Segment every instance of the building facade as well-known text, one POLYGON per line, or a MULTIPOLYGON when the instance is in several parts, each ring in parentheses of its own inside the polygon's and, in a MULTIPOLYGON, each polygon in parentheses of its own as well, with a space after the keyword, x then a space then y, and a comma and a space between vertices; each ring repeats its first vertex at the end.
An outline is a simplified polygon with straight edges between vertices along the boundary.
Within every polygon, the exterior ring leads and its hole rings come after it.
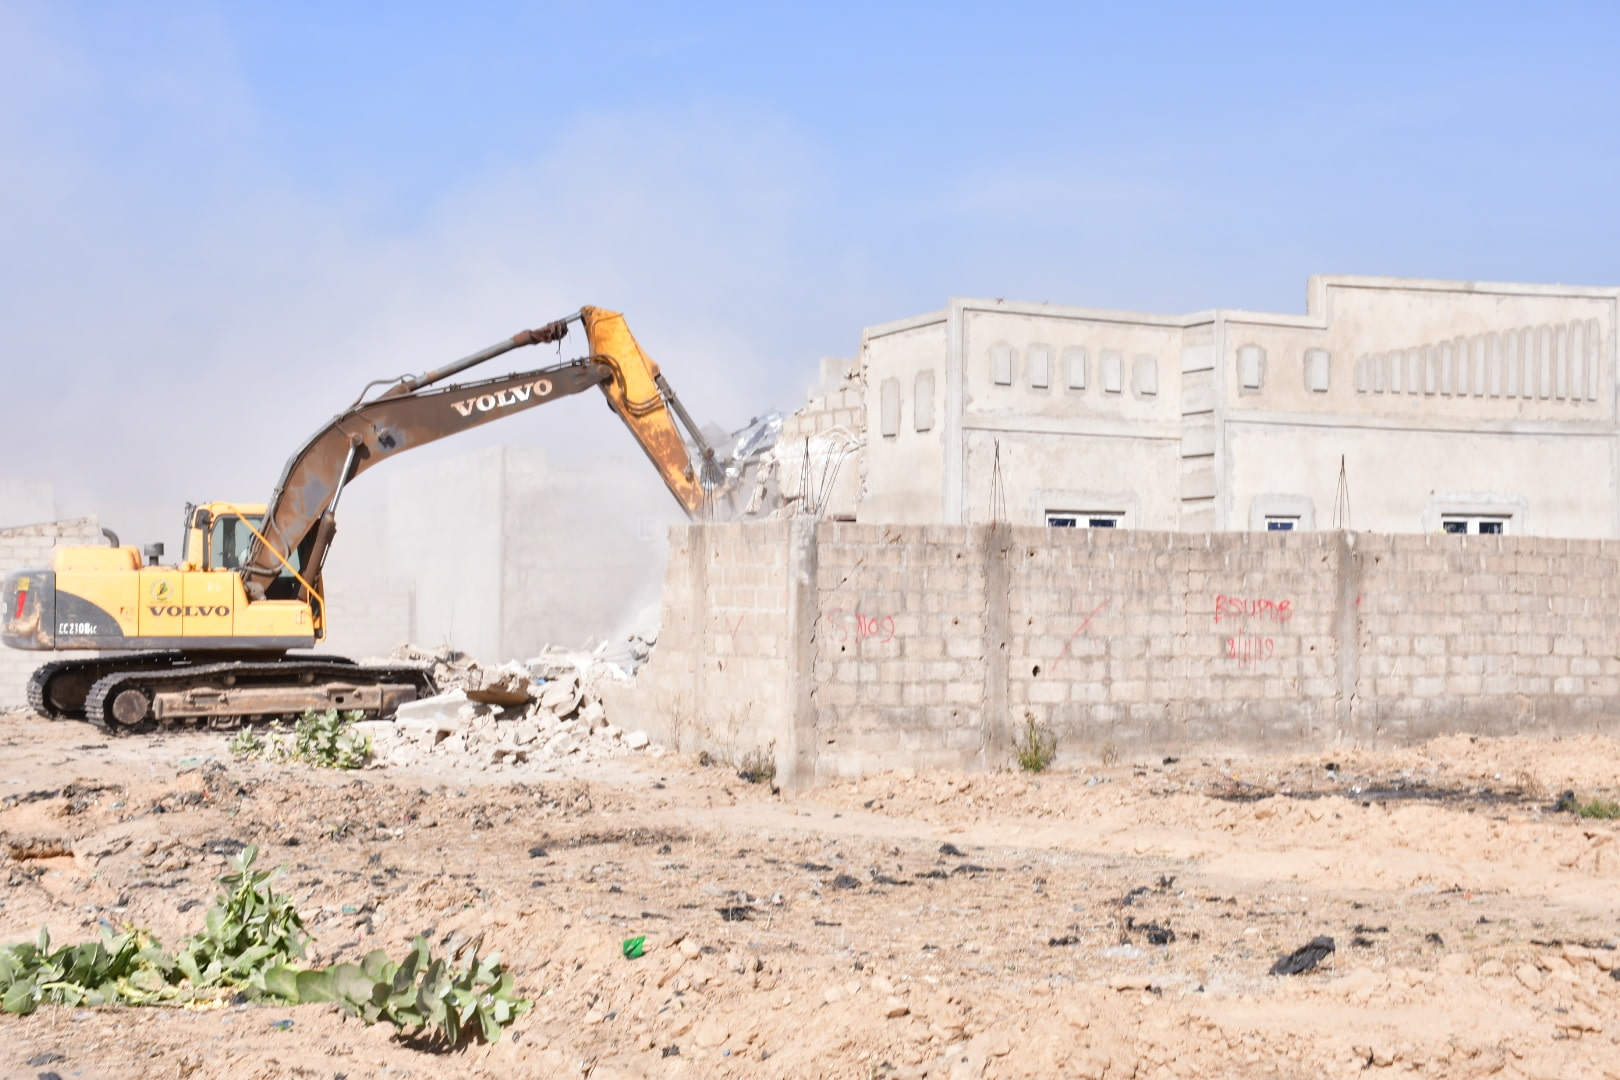
POLYGON ((1620 422, 1616 409, 1616 323, 1620 289, 1316 275, 1309 280, 1304 316, 1219 310, 1172 316, 1000 301, 954 300, 942 311, 866 329, 855 373, 863 390, 860 483, 829 515, 868 522, 963 524, 987 523, 1194 531, 1350 529, 1388 533, 1453 532, 1593 538, 1620 537, 1620 422))

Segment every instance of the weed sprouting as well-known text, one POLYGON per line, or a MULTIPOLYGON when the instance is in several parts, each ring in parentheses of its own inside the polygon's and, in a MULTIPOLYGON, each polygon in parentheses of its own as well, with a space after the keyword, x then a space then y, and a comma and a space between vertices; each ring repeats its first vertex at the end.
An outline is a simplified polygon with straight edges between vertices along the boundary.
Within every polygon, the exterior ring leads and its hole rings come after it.
POLYGON ((1056 736, 1047 725, 1039 721, 1032 712, 1025 710, 1025 726, 1015 744, 1015 756, 1020 769, 1025 772, 1036 774, 1043 772, 1052 764, 1056 754, 1056 736))
POLYGON ((263 757, 278 761, 299 760, 320 768, 353 769, 363 767, 373 754, 370 736, 353 730, 353 725, 365 716, 359 711, 341 713, 335 708, 320 712, 308 708, 296 722, 290 735, 274 722, 265 737, 246 728, 231 739, 228 747, 236 757, 263 757))
POLYGON ((1620 801, 1597 798, 1593 798, 1583 803, 1576 803, 1575 812, 1580 818, 1602 819, 1607 820, 1620 819, 1620 801))
POLYGON ((773 783, 776 776, 776 766, 774 754, 764 749, 757 749, 745 755, 741 760, 737 773, 739 778, 751 784, 773 783))

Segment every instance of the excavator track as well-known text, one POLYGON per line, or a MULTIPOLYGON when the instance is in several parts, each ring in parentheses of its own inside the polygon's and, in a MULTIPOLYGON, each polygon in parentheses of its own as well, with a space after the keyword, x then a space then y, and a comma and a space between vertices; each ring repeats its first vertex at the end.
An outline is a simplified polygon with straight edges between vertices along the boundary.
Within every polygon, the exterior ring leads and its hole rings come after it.
MULTIPOLYGON (((85 719, 85 700, 95 683, 106 676, 120 672, 164 670, 197 665, 197 659, 180 650, 163 650, 61 660, 44 664, 32 673, 27 688, 27 701, 31 709, 52 719, 85 719)), ((302 661, 353 664, 347 657, 310 655, 297 658, 302 661)))
POLYGON ((178 651, 158 651, 97 658, 60 660, 42 665, 32 673, 27 688, 27 701, 31 709, 52 719, 84 719, 84 701, 95 682, 113 672, 170 668, 187 662, 185 655, 178 651))
POLYGON ((430 671, 412 666, 361 666, 341 657, 301 657, 294 659, 222 662, 130 670, 125 666, 96 680, 85 699, 84 718, 107 734, 139 733, 173 725, 204 725, 216 729, 230 729, 246 721, 301 714, 305 708, 355 710, 374 716, 389 716, 399 704, 436 693, 430 671))

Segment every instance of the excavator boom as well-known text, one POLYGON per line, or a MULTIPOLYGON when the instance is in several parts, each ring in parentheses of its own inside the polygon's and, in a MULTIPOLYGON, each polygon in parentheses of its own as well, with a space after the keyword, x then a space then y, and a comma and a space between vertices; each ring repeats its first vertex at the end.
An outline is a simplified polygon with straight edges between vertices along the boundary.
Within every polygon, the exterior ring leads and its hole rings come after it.
POLYGON ((314 582, 335 529, 335 508, 344 486, 367 469, 399 453, 599 385, 612 408, 630 430, 688 515, 697 516, 705 502, 705 477, 694 470, 677 419, 705 457, 705 472, 713 474, 713 455, 663 379, 655 363, 642 350, 620 314, 588 306, 572 317, 520 334, 434 371, 400 380, 368 400, 363 398, 325 425, 289 459, 265 512, 261 540, 256 539, 242 570, 249 594, 261 597, 296 553, 309 581, 314 582), (561 341, 572 321, 582 322, 590 347, 589 356, 562 364, 477 382, 437 386, 440 381, 510 350, 527 345, 561 341))

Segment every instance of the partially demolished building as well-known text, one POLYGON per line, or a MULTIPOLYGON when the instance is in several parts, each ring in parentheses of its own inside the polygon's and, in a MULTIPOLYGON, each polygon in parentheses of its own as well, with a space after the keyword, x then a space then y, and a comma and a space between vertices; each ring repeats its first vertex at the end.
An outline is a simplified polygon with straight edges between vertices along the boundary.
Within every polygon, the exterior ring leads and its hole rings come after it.
POLYGON ((945 310, 865 330, 855 386, 864 387, 864 485, 850 510, 859 522, 1066 525, 1193 531, 1332 527, 1342 465, 1352 515, 1339 526, 1388 533, 1456 531, 1571 537, 1620 536, 1614 343, 1617 289, 1465 283, 1358 277, 1312 277, 1305 316, 1223 311, 1167 316, 999 301, 953 300, 945 310))

